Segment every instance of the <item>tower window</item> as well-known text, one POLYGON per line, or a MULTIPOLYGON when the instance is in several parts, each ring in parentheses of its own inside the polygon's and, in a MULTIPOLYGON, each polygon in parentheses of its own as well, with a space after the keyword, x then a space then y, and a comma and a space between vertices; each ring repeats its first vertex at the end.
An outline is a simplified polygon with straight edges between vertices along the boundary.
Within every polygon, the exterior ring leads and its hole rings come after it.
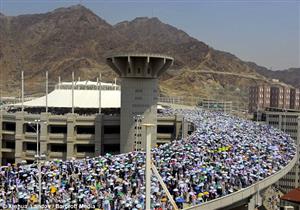
POLYGON ((137 70, 139 74, 141 71, 141 69, 139 68, 137 70))
POLYGON ((128 73, 131 73, 131 69, 129 67, 128 69, 128 73))

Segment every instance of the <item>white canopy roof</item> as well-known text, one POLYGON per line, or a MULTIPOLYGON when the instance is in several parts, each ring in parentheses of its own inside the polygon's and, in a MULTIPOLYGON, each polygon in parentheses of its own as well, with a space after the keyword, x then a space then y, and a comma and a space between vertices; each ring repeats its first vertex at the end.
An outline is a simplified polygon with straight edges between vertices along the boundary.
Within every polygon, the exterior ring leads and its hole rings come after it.
MULTIPOLYGON (((74 84, 74 102, 74 108, 99 108, 99 95, 100 95, 98 87, 99 83, 90 81, 75 81, 74 84), (84 86, 81 89, 80 86, 84 86)), ((63 82, 58 84, 54 90, 48 94, 48 107, 61 108, 72 108, 72 82, 63 82)), ((101 108, 121 108, 121 95, 120 86, 112 83, 107 83, 101 82, 101 88, 102 86, 101 95, 101 108)), ((37 98, 24 102, 24 107, 46 107, 46 95, 41 97, 37 98)), ((164 109, 164 107, 158 104, 157 109, 164 109)), ((13 104, 13 106, 22 106, 21 102, 16 104, 13 104)))
MULTIPOLYGON (((80 90, 74 89, 74 108, 99 108, 99 90, 80 90)), ((72 89, 56 89, 48 94, 48 107, 72 108, 72 89)), ((120 90, 101 90, 101 108, 120 108, 121 93, 120 90)), ((45 96, 24 102, 24 106, 29 107, 46 107, 46 96, 45 96)), ((21 106, 21 103, 18 103, 17 106, 21 106)))
MULTIPOLYGON (((96 82, 87 80, 83 81, 74 81, 74 89, 93 89, 97 88, 101 83, 102 90, 108 90, 106 89, 113 90, 120 89, 120 86, 114 83, 98 82, 100 83, 96 82)), ((72 82, 59 82, 55 87, 55 89, 72 89, 72 82)))

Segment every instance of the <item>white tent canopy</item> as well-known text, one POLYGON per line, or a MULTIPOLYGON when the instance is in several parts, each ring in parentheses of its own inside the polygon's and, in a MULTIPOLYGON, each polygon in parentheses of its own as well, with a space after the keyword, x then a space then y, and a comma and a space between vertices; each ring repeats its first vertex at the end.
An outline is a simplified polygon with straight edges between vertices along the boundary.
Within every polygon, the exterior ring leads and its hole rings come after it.
MULTIPOLYGON (((85 81, 74 81, 73 86, 74 84, 74 89, 97 89, 99 88, 99 84, 101 84, 102 91, 103 90, 119 90, 120 88, 120 86, 114 83, 99 82, 95 82, 87 80, 85 81)), ((72 82, 59 82, 55 87, 55 89, 72 89, 72 82)))
MULTIPOLYGON (((80 90, 74 89, 74 108, 99 108, 99 90, 80 90)), ((72 89, 56 89, 48 94, 48 107, 67 108, 72 108, 72 89)), ((121 94, 120 90, 101 90, 101 108, 120 108, 121 104, 121 94)), ((25 107, 46 107, 46 95, 29 101, 23 102, 25 107)), ((19 103, 14 106, 20 106, 23 104, 19 103)))
MULTIPOLYGON (((101 108, 121 108, 121 90, 120 86, 112 83, 97 82, 87 81, 74 81, 74 87, 72 82, 62 82, 56 85, 54 90, 48 94, 47 100, 48 104, 48 107, 57 108, 72 108, 72 86, 74 89, 74 108, 99 108, 99 97, 101 97, 101 108), (101 84, 101 95, 99 89, 99 84, 101 84)), ((41 97, 37 98, 24 102, 24 107, 46 107, 46 95, 41 97)), ((16 104, 12 104, 12 106, 22 106, 22 103, 18 103, 16 104)), ((164 107, 160 105, 156 105, 158 109, 164 109, 164 107)))

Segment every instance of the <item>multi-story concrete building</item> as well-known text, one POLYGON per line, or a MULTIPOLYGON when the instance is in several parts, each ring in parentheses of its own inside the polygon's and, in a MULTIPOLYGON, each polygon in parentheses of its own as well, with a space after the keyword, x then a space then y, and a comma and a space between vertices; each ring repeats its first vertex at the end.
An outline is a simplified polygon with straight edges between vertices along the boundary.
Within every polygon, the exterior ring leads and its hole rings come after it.
MULTIPOLYGON (((289 134, 294 139, 298 146, 298 152, 299 154, 299 150, 300 128, 300 112, 296 112, 295 110, 277 109, 268 109, 266 112, 266 122, 267 124, 277 128, 289 134)), ((278 182, 279 187, 285 192, 287 192, 299 186, 299 165, 296 165, 291 171, 278 182)))
POLYGON ((290 105, 290 88, 288 86, 284 86, 283 89, 283 104, 282 108, 286 109, 290 109, 291 108, 290 105))
POLYGON ((270 107, 282 108, 284 103, 283 102, 283 97, 284 91, 283 87, 279 86, 272 86, 270 90, 270 107))
POLYGON ((254 111, 263 109, 265 107, 269 107, 270 105, 270 86, 266 85, 260 85, 256 86, 253 86, 249 88, 249 112, 254 112, 254 111))
POLYGON ((258 110, 263 110, 268 107, 278 108, 291 109, 298 109, 300 108, 299 103, 300 93, 299 89, 294 89, 287 85, 279 83, 280 84, 265 85, 261 85, 253 86, 249 88, 249 104, 248 111, 251 113, 255 112, 258 110))
MULTIPOLYGON (((39 123, 39 127, 40 131, 38 135, 40 140, 39 146, 42 153, 47 155, 48 159, 69 159, 73 157, 78 158, 91 157, 108 153, 116 154, 120 154, 120 114, 111 115, 101 114, 96 114, 88 116, 70 113, 62 115, 57 115, 48 113, 35 114, 24 112, 11 113, 7 112, 3 112, 0 122, 2 125, 0 131, 1 148, 0 149, 0 157, 2 164, 18 162, 22 160, 26 160, 30 162, 34 161, 34 157, 37 147, 37 134, 35 130, 36 126, 33 121, 37 119, 47 123, 39 123)), ((182 121, 182 116, 175 115, 173 116, 164 117, 162 116, 158 117, 157 134, 157 145, 162 144, 174 139, 181 137, 182 121)))
POLYGON ((290 91, 290 107, 291 109, 295 109, 299 110, 300 108, 300 90, 297 88, 292 88, 290 91))
MULTIPOLYGON (((63 83, 57 86, 54 91, 45 96, 24 102, 24 112, 22 112, 19 104, 10 107, 10 109, 1 110, 0 117, 0 160, 2 164, 25 161, 32 162, 36 153, 37 148, 40 148, 41 154, 45 154, 48 159, 63 159, 91 157, 108 153, 118 154, 122 151, 120 125, 121 125, 120 112, 120 86, 105 83, 101 83, 101 91, 97 82, 88 82, 84 81, 75 83, 73 87, 71 83, 63 83), (72 94, 74 103, 74 113, 71 112, 71 108, 72 94), (48 112, 45 112, 46 97, 48 102, 48 112), (101 106, 101 111, 99 114, 99 102, 101 106), (39 140, 37 146, 37 136, 39 140)), ((183 129, 183 119, 182 115, 166 116, 157 115, 157 133, 156 144, 160 144, 168 142, 173 139, 179 138, 187 134, 189 130, 187 126, 183 129)), ((158 109, 155 106, 155 116, 158 109)))

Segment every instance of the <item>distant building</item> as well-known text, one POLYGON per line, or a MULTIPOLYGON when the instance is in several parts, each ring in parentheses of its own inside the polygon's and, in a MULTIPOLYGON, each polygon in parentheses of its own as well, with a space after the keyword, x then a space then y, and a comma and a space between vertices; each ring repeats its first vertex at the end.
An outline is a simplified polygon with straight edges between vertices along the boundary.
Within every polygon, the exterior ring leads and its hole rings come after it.
POLYGON ((291 109, 300 109, 300 104, 299 100, 300 96, 300 90, 298 89, 292 88, 289 86, 282 84, 278 83, 280 84, 266 85, 261 85, 253 86, 249 88, 249 105, 248 109, 249 113, 253 113, 257 111, 258 110, 263 110, 268 107, 276 108, 291 109))
POLYGON ((217 111, 229 113, 232 112, 232 101, 225 101, 209 100, 204 100, 200 102, 199 101, 198 106, 203 108, 206 109, 213 111, 217 111))
POLYGON ((300 106, 299 102, 300 102, 299 100, 300 96, 300 90, 298 89, 293 88, 293 89, 290 90, 290 107, 291 109, 295 109, 299 110, 300 106))
POLYGON ((300 188, 296 188, 292 190, 284 195, 280 198, 281 200, 282 205, 280 206, 286 206, 290 208, 285 208, 285 209, 298 210, 300 209, 300 188))
POLYGON ((283 87, 283 108, 286 109, 290 109, 290 88, 288 87, 283 87))
POLYGON ((283 87, 279 86, 273 86, 271 87, 270 96, 270 107, 283 108, 283 99, 284 91, 283 87))
POLYGON ((266 107, 269 107, 270 105, 270 86, 264 85, 257 85, 259 86, 254 86, 250 87, 249 92, 249 112, 251 113, 257 110, 260 110, 266 107))
MULTIPOLYGON (((45 112, 46 97, 44 96, 24 102, 24 112, 20 111, 21 103, 12 105, 8 108, 4 109, 0 108, 0 164, 5 165, 8 163, 19 163, 25 160, 31 164, 35 159, 36 150, 39 148, 41 154, 45 154, 48 159, 60 159, 64 160, 73 158, 79 158, 92 157, 108 153, 115 154, 119 154, 122 149, 121 140, 121 117, 120 113, 121 105, 121 87, 117 85, 102 82, 100 83, 88 81, 76 81, 72 89, 72 83, 61 83, 55 87, 55 89, 47 95, 48 107, 48 112, 45 112), (72 104, 72 97, 74 97, 74 113, 71 112, 72 104), (35 120, 41 120, 38 127, 35 120), (39 143, 37 148, 37 134, 38 135, 39 143), (101 107, 99 111, 99 102, 101 107)), ((158 111, 164 109, 162 106, 155 106, 154 111, 157 118, 156 138, 155 145, 160 145, 185 136, 190 132, 190 128, 187 124, 183 125, 184 121, 183 116, 178 114, 167 116, 159 115, 158 111)), ((135 135, 133 140, 137 139, 135 135)))

